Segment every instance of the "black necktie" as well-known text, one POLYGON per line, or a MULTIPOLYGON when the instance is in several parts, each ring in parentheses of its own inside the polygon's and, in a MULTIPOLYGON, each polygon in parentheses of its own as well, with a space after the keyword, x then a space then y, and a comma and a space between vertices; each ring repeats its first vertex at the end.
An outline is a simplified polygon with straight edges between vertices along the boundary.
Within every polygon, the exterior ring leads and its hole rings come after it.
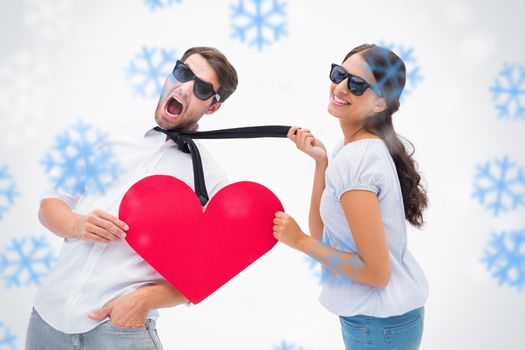
POLYGON ((286 137, 291 126, 263 126, 247 127, 196 132, 181 132, 173 130, 167 130, 157 127, 153 128, 157 131, 165 134, 176 143, 181 151, 191 154, 193 167, 195 191, 199 199, 202 206, 205 206, 209 199, 205 183, 201 157, 198 148, 192 139, 221 139, 244 138, 282 137, 286 137))

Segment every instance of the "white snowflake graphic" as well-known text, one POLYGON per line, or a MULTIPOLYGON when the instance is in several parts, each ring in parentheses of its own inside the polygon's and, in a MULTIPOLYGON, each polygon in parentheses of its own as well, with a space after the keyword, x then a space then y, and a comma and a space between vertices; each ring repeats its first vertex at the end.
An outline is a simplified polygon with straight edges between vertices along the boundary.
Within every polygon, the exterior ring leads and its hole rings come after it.
POLYGON ((234 38, 239 38, 241 42, 246 43, 251 46, 256 46, 260 52, 264 47, 271 45, 273 41, 278 41, 281 37, 286 35, 286 22, 287 18, 286 7, 286 2, 277 0, 240 0, 236 5, 231 5, 231 16, 234 38))
POLYGON ((308 265, 308 267, 315 278, 318 282, 318 284, 322 284, 322 281, 321 264, 314 259, 309 256, 304 256, 304 260, 308 265))
POLYGON ((180 3, 183 1, 181 0, 144 0, 145 4, 149 7, 151 11, 154 11, 158 9, 163 9, 171 6, 175 3, 180 3))
POLYGON ((347 286, 352 283, 352 280, 347 276, 340 273, 335 273, 334 268, 350 266, 355 270, 362 267, 362 262, 356 254, 351 260, 343 259, 343 253, 338 251, 334 253, 330 252, 328 258, 328 264, 332 267, 330 268, 321 264, 317 261, 309 256, 305 256, 305 261, 309 266, 309 268, 320 285, 329 284, 333 287, 340 287, 347 286))
POLYGON ((97 193, 104 194, 107 188, 118 176, 120 168, 119 163, 114 154, 112 148, 106 145, 108 136, 92 126, 81 121, 56 137, 56 142, 43 161, 44 166, 54 189, 61 190, 73 195, 77 195, 84 192, 92 194, 97 193))
POLYGON ((0 130, 2 130, 2 138, 0 138, 0 143, 7 147, 33 139, 37 136, 37 132, 42 128, 45 114, 37 112, 40 110, 46 110, 48 102, 50 101, 50 89, 46 88, 49 80, 49 71, 42 61, 33 59, 35 57, 27 53, 18 53, 6 59, 6 60, 0 67, 0 130))
POLYGON ((0 166, 0 220, 3 219, 4 215, 13 204, 16 197, 20 195, 17 190, 14 182, 8 172, 7 166, 3 165, 5 166, 0 166))
POLYGON ((17 287, 33 285, 38 285, 50 269, 53 263, 56 259, 45 237, 20 238, 22 239, 13 238, 5 253, 0 256, 0 277, 4 280, 7 287, 17 287))
POLYGON ((503 212, 507 212, 511 210, 515 210, 520 206, 525 206, 525 174, 522 168, 518 166, 515 162, 510 161, 506 154, 502 159, 497 159, 493 162, 489 162, 477 166, 477 172, 475 178, 475 188, 473 196, 496 216, 503 212))
MULTIPOLYGON (((417 60, 414 55, 414 50, 413 48, 395 44, 388 44, 382 43, 381 46, 387 48, 395 53, 404 62, 406 71, 406 81, 404 89, 400 86, 393 87, 402 91, 402 94, 401 99, 402 99, 411 94, 415 90, 417 86, 423 79, 423 78, 420 72, 420 67, 417 60)), ((400 63, 383 67, 379 66, 374 68, 384 71, 383 84, 386 79, 394 77, 399 74, 398 68, 399 70, 400 63)), ((381 88, 381 81, 377 83, 381 88)), ((388 60, 384 61, 388 63, 388 60)), ((399 91, 400 95, 401 91, 399 91)))
POLYGON ((273 350, 305 350, 307 349, 302 346, 298 346, 292 343, 290 343, 284 340, 282 340, 280 344, 274 347, 273 350))
POLYGON ((165 79, 171 74, 176 61, 175 50, 143 47, 141 51, 137 54, 135 59, 131 61, 126 69, 129 81, 134 94, 144 97, 157 98, 160 96, 165 79))
POLYGON ((487 245, 482 260, 486 267, 493 277, 497 279, 500 286, 504 284, 516 288, 521 291, 525 284, 525 229, 507 232, 503 231, 498 234, 494 233, 490 241, 487 245))
POLYGON ((54 36, 67 33, 71 26, 71 0, 25 0, 24 22, 33 29, 33 33, 46 39, 54 37, 54 36))
POLYGON ((492 91, 495 104, 501 118, 513 118, 525 121, 525 66, 517 64, 505 64, 498 76, 495 80, 494 85, 489 89, 492 91))
POLYGON ((0 321, 0 350, 16 350, 16 336, 11 333, 10 329, 6 326, 0 321))

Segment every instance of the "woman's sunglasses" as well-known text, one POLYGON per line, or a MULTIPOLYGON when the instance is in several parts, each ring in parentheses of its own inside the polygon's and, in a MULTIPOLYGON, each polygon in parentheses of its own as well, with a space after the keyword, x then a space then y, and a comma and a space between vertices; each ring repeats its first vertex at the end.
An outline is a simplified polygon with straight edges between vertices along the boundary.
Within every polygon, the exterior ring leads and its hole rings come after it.
POLYGON ((382 96, 381 92, 378 88, 359 77, 351 74, 346 71, 342 66, 335 64, 331 64, 330 79, 333 83, 338 84, 347 78, 348 78, 347 85, 348 89, 352 94, 356 96, 360 96, 364 93, 367 88, 369 88, 373 91, 380 96, 382 96))
POLYGON ((175 79, 181 82, 187 82, 194 79, 193 91, 194 95, 198 98, 202 100, 206 100, 213 96, 218 103, 220 100, 220 96, 213 88, 212 84, 204 81, 196 76, 189 67, 179 60, 177 60, 175 66, 173 70, 173 75, 175 79))

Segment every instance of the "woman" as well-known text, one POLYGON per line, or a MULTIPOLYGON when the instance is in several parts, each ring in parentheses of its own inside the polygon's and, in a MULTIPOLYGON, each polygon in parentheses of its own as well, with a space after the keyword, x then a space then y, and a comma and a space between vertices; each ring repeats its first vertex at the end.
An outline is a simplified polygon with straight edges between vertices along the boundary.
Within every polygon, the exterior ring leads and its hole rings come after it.
POLYGON ((333 64, 330 73, 331 84, 328 112, 339 120, 343 139, 332 154, 330 166, 324 145, 308 130, 295 127, 290 129, 288 136, 299 149, 314 159, 316 165, 309 217, 310 236, 304 233, 292 217, 282 212, 275 213, 273 235, 282 242, 309 255, 323 265, 323 289, 319 300, 328 310, 339 316, 346 349, 400 349, 409 350, 419 348, 423 330, 424 306, 428 293, 428 285, 423 272, 407 248, 406 221, 419 228, 423 223, 422 211, 427 205, 426 193, 421 184, 414 160, 394 131, 391 117, 399 108, 400 96, 405 83, 405 66, 401 59, 390 50, 374 45, 365 44, 355 48, 347 54, 341 66, 333 64))

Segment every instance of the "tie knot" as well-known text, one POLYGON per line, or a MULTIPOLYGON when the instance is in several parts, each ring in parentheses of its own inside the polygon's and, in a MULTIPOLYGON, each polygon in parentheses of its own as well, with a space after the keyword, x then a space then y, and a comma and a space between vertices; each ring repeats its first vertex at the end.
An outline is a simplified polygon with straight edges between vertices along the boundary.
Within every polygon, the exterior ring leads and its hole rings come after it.
POLYGON ((170 130, 166 130, 159 127, 154 127, 155 130, 165 134, 172 140, 176 143, 180 150, 185 153, 191 153, 189 145, 189 140, 191 140, 191 137, 184 135, 179 132, 170 130))
POLYGON ((168 135, 177 145, 182 152, 187 153, 191 153, 190 150, 188 143, 188 140, 191 139, 190 137, 185 135, 181 135, 177 133, 178 134, 173 137, 170 136, 172 135, 168 135))

